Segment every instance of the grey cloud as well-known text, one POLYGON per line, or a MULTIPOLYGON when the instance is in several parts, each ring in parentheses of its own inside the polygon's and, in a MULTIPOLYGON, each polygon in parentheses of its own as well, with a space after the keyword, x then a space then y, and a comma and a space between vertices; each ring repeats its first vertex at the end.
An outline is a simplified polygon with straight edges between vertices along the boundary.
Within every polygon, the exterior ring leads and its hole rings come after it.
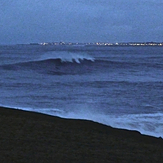
POLYGON ((6 1, 0 0, 0 34, 2 39, 0 43, 27 43, 31 42, 54 41, 77 41, 82 42, 93 41, 91 42, 100 41, 107 41, 112 42, 119 41, 137 41, 135 40, 144 41, 149 41, 149 39, 155 41, 161 41, 162 35, 158 33, 162 31, 163 22, 162 18, 163 16, 162 7, 163 1, 161 0, 156 1, 152 0, 117 0, 113 1, 105 0, 68 0, 57 0, 53 1, 49 0, 45 1, 41 0, 32 0, 24 1, 20 0, 14 1, 10 0, 6 1))

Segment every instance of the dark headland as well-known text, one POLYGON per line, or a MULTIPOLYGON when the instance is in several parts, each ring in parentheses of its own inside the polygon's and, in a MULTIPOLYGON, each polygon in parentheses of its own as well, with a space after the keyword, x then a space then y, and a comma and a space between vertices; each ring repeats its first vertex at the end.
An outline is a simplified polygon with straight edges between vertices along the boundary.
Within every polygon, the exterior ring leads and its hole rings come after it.
POLYGON ((64 119, 57 117, 37 113, 11 109, 0 107, 0 163, 20 163, 18 162, 27 163, 65 163, 69 162, 73 163, 108 163, 132 163, 136 162, 143 163, 163 163, 163 139, 142 135, 139 132, 120 129, 117 129, 97 123, 91 121, 83 120, 64 119))

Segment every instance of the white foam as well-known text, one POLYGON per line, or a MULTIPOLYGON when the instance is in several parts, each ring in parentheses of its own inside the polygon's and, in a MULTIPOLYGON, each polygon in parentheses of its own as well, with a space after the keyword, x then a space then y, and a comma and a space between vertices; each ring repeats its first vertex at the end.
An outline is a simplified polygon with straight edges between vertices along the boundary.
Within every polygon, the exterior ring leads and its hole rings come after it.
POLYGON ((91 120, 114 127, 119 128, 127 129, 132 130, 136 130, 142 133, 142 134, 149 135, 157 137, 163 137, 163 113, 145 114, 137 114, 119 115, 110 115, 97 113, 93 113, 88 111, 89 112, 71 112, 59 114, 57 115, 64 118, 83 119, 91 120))
POLYGON ((80 61, 85 59, 94 62, 95 59, 91 56, 85 53, 77 53, 73 52, 59 51, 51 51, 53 52, 48 52, 44 54, 40 57, 40 60, 56 59, 61 59, 62 62, 73 62, 75 61, 76 63, 80 63, 80 61))

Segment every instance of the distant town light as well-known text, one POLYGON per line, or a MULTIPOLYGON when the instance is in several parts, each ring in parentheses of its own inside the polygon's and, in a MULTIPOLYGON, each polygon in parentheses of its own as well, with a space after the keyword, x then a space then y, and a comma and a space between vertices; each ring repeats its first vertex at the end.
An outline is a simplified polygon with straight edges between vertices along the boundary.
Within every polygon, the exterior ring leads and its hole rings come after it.
POLYGON ((124 42, 120 43, 116 42, 116 43, 103 42, 87 43, 83 43, 75 42, 77 43, 67 42, 45 42, 41 43, 34 43, 36 44, 30 43, 30 45, 44 45, 42 46, 48 45, 55 46, 62 45, 73 46, 77 45, 82 46, 163 46, 163 42, 126 42, 122 43, 124 42))

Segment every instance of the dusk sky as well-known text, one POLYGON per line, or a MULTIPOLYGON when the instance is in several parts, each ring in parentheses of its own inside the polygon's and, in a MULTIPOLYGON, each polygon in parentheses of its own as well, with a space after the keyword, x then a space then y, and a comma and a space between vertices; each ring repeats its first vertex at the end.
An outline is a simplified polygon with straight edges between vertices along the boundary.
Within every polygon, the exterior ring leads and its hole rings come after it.
POLYGON ((24 1, 20 0, 12 1, 14 0, 0 0, 0 44, 8 44, 38 42, 53 42, 57 41, 74 42, 118 42, 141 41, 154 41, 163 42, 163 0, 92 0, 28 0, 24 1))

